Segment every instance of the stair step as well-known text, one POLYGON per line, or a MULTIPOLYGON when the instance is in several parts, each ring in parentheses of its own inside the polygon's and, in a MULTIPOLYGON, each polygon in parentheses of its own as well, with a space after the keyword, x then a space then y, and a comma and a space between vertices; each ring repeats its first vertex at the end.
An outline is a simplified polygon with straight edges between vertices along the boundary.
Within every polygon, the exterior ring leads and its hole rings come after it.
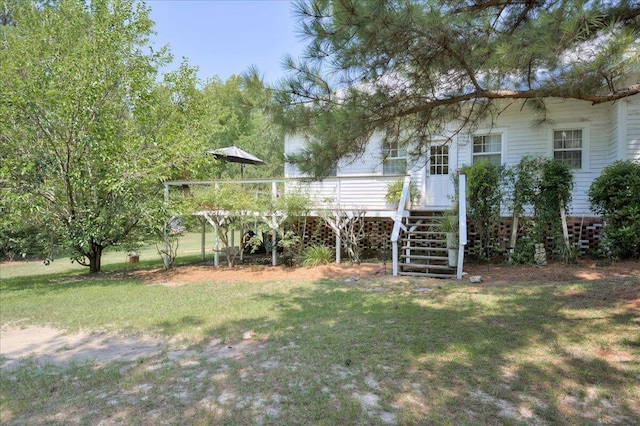
POLYGON ((422 215, 409 215, 411 216, 407 216, 407 220, 419 221, 422 220, 422 221, 437 222, 441 216, 441 215, 426 216, 422 215))
POLYGON ((400 241, 405 242, 412 241, 410 242, 418 243, 422 243, 441 244, 446 244, 446 240, 444 239, 427 239, 419 238, 421 239, 413 238, 408 238, 404 237, 400 239, 400 241))
MULTIPOLYGON (((402 245, 401 250, 420 251, 446 252, 448 249, 445 247, 437 247, 415 246, 403 246, 402 245)), ((410 240, 414 242, 416 241, 414 240, 410 240)))
POLYGON ((452 268, 447 265, 434 265, 414 263, 403 263, 398 266, 401 266, 401 269, 434 269, 451 271, 455 271, 457 269, 454 267, 452 268))
POLYGON ((448 257, 444 256, 419 255, 415 255, 411 254, 413 255, 401 255, 400 258, 407 259, 427 260, 431 260, 448 261, 448 257))
POLYGON ((445 233, 441 231, 408 231, 405 233, 412 235, 442 235, 445 233))
POLYGON ((412 221, 410 217, 406 222, 406 226, 411 226, 416 225, 414 226, 428 227, 437 228, 441 226, 439 223, 428 221, 430 222, 418 221, 412 221))
POLYGON ((439 278, 448 279, 455 278, 456 276, 452 274, 443 274, 429 273, 411 272, 407 272, 399 271, 398 275, 403 276, 414 276, 418 277, 439 278))

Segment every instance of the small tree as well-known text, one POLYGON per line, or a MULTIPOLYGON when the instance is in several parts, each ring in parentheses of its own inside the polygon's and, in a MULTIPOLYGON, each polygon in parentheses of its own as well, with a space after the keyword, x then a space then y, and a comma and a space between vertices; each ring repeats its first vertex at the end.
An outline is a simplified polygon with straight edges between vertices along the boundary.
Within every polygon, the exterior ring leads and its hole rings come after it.
POLYGON ((360 264, 361 260, 360 255, 360 247, 359 243, 364 239, 364 221, 366 210, 351 209, 351 210, 344 209, 340 206, 336 206, 320 214, 322 218, 328 226, 329 225, 334 232, 340 239, 342 245, 346 248, 349 258, 352 263, 360 264))
POLYGON ((509 259, 510 263, 523 263, 528 264, 533 262, 534 258, 534 246, 535 242, 529 232, 536 219, 525 217, 525 206, 534 206, 537 193, 538 195, 542 177, 542 165, 546 160, 541 157, 525 156, 521 160, 517 165, 506 171, 505 176, 509 182, 511 190, 509 200, 511 205, 512 215, 512 229, 509 247, 510 248, 509 259), (522 228, 524 241, 518 241, 518 231, 522 228))
POLYGON ((574 251, 569 242, 566 226, 566 214, 571 203, 574 180, 571 167, 568 163, 559 161, 549 158, 542 162, 542 174, 539 188, 534 200, 536 223, 534 229, 535 240, 542 242, 550 238, 554 242, 553 251, 558 254, 566 261, 572 259, 575 255, 574 251))
POLYGON ((621 258, 640 257, 640 161, 626 160, 628 161, 618 161, 605 168, 601 175, 593 181, 589 189, 588 194, 592 209, 597 213, 602 215, 606 222, 604 230, 605 234, 605 240, 612 254, 621 258))
POLYGON ((497 235, 503 191, 502 182, 502 169, 496 165, 483 161, 460 168, 467 176, 467 201, 469 221, 474 225, 478 237, 479 249, 478 254, 480 258, 490 259, 497 254, 497 235))

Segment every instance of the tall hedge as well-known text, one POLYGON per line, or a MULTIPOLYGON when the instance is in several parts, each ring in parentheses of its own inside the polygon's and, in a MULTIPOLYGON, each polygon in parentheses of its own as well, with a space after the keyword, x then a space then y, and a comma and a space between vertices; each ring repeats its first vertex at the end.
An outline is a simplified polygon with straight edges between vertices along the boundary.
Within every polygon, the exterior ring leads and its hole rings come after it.
POLYGON ((588 192, 589 200, 593 211, 601 215, 605 220, 605 249, 613 255, 620 258, 640 258, 640 160, 627 160, 625 161, 617 161, 605 168, 600 176, 593 181, 588 192))

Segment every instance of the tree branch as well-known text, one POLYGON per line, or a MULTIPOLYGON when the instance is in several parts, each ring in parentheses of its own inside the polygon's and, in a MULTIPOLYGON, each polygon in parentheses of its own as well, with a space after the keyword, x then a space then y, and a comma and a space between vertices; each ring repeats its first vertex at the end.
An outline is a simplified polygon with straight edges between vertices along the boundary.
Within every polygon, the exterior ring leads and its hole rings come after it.
MULTIPOLYGON (((553 96, 544 90, 536 90, 520 91, 503 89, 501 90, 482 90, 448 98, 436 99, 404 110, 398 113, 395 117, 401 117, 419 113, 431 109, 442 106, 451 105, 476 99, 532 99, 553 96)), ((598 104, 617 100, 640 93, 640 83, 630 86, 622 90, 601 95, 587 95, 577 94, 561 96, 555 96, 566 98, 587 101, 593 104, 598 104)))

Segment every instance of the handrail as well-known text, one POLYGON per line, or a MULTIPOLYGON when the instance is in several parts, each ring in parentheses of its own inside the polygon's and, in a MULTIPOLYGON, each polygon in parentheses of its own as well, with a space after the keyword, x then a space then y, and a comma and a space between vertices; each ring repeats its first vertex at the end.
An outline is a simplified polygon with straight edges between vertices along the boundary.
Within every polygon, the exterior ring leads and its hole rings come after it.
POLYGON ((410 195, 410 175, 405 175, 402 192, 395 216, 394 217, 394 227, 391 235, 392 251, 392 272, 393 276, 398 276, 398 242, 400 234, 400 230, 402 229, 406 231, 406 227, 402 224, 402 220, 405 215, 406 211, 405 207, 410 195))
POLYGON ((467 219, 466 196, 466 176, 464 173, 460 173, 458 177, 458 210, 459 218, 458 222, 459 226, 459 239, 458 258, 456 276, 458 280, 462 279, 464 256, 464 249, 467 243, 467 219))

